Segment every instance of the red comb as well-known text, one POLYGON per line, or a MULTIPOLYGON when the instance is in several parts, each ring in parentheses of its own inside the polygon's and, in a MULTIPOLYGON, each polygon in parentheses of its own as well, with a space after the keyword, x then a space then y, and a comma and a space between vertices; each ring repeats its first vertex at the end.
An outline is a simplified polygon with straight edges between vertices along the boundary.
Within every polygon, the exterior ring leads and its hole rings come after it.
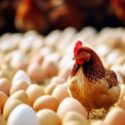
POLYGON ((74 48, 74 55, 77 55, 79 48, 82 47, 82 42, 81 41, 77 41, 74 48))

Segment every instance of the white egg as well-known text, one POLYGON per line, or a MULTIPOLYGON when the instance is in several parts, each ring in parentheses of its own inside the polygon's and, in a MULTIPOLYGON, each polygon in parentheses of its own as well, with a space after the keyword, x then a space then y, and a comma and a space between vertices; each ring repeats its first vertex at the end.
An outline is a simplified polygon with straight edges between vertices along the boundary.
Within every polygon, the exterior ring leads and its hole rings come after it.
POLYGON ((27 82, 29 86, 31 83, 31 81, 28 75, 22 70, 18 70, 14 76, 12 80, 12 85, 16 83, 16 81, 21 79, 25 81, 26 81, 26 84, 27 82))
POLYGON ((25 54, 23 52, 19 51, 19 52, 13 54, 12 57, 11 61, 10 62, 10 66, 13 68, 19 67, 20 65, 26 63, 25 58, 25 54))
POLYGON ((14 109, 10 114, 7 121, 7 125, 40 125, 39 121, 35 113, 31 107, 25 104, 21 104, 19 105, 15 108, 14 109))
POLYGON ((59 38, 61 35, 61 31, 57 30, 55 30, 53 31, 46 36, 45 39, 45 43, 46 45, 51 47, 56 46, 56 42, 57 43, 59 38))

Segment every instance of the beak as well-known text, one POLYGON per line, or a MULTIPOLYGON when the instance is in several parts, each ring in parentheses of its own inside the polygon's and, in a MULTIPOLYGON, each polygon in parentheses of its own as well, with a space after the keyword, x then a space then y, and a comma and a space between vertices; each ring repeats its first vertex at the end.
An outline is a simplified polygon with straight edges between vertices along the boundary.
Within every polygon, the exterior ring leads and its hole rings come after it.
POLYGON ((71 59, 74 60, 76 58, 74 57, 71 59))

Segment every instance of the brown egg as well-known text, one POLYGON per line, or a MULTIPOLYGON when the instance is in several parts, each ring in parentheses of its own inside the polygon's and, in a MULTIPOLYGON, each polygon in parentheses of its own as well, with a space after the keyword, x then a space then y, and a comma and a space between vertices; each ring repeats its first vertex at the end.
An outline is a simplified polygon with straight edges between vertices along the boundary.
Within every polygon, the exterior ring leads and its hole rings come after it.
POLYGON ((125 110, 125 95, 123 99, 120 103, 118 103, 120 107, 121 108, 125 110))
POLYGON ((27 89, 26 92, 29 98, 30 104, 33 105, 34 101, 39 97, 45 95, 44 89, 41 87, 35 84, 30 85, 27 89))
MULTIPOLYGON (((64 125, 83 125, 83 124, 77 121, 70 121, 63 124, 64 125)), ((85 125, 86 125, 86 124, 85 123, 85 125)))
POLYGON ((2 109, 3 108, 5 103, 8 98, 8 97, 4 92, 0 91, 0 109, 2 109))
POLYGON ((31 80, 28 75, 27 73, 22 70, 18 70, 15 74, 12 79, 12 85, 16 84, 16 81, 22 79, 25 81, 27 81, 25 82, 29 84, 27 85, 31 85, 32 84, 31 80))
POLYGON ((57 99, 54 97, 50 95, 45 95, 40 97, 34 102, 33 107, 35 111, 39 111, 41 109, 46 109, 44 108, 50 109, 54 111, 56 111, 58 107, 59 103, 57 99))
POLYGON ((104 120, 105 124, 108 125, 125 125, 125 111, 123 109, 119 108, 114 108, 110 111, 109 111, 104 120))
POLYGON ((43 56, 39 53, 37 54, 36 54, 32 57, 31 62, 35 62, 40 64, 43 60, 43 56))
POLYGON ((24 90, 25 91, 28 87, 29 85, 26 83, 27 82, 22 79, 15 81, 16 83, 15 84, 11 86, 10 91, 10 95, 19 90, 24 90))
POLYGON ((7 124, 4 118, 0 115, 0 125, 7 125, 7 124))
POLYGON ((30 65, 28 67, 27 72, 30 77, 33 81, 41 82, 45 77, 45 74, 42 70, 39 63, 33 62, 34 63, 30 63, 30 65))
POLYGON ((118 102, 120 107, 123 107, 121 108, 125 109, 125 99, 124 101, 125 93, 125 85, 123 84, 121 84, 120 87, 120 94, 118 102))
POLYGON ((57 85, 62 84, 65 82, 65 79, 64 79, 60 77, 56 76, 57 77, 53 77, 50 82, 50 83, 46 88, 45 90, 46 94, 51 95, 53 91, 57 85))
POLYGON ((62 118, 70 111, 75 111, 82 114, 83 116, 87 117, 87 113, 85 109, 79 101, 71 97, 68 97, 66 98, 62 101, 58 107, 57 112, 58 115, 62 118))
POLYGON ((94 121, 91 125, 108 125, 104 123, 105 122, 101 120, 96 120, 98 121, 94 121))
POLYGON ((46 75, 46 77, 49 77, 47 78, 54 76, 56 76, 58 72, 58 67, 56 63, 48 59, 44 59, 42 63, 41 67, 43 71, 46 75))
POLYGON ((87 118, 84 117, 84 116, 77 112, 73 111, 69 111, 64 117, 63 119, 63 123, 66 123, 72 121, 76 121, 82 123, 84 125, 88 125, 89 124, 87 118))
POLYGON ((57 114, 53 111, 49 109, 43 109, 37 112, 37 114, 38 120, 39 118, 40 125, 61 125, 61 120, 57 114))
POLYGON ((10 88, 11 84, 9 83, 8 79, 4 78, 0 78, 0 91, 2 91, 8 95, 9 93, 10 88))
POLYGON ((23 103, 30 104, 29 101, 29 100, 28 96, 24 90, 19 90, 17 91, 11 95, 8 99, 17 99, 23 102, 23 103))
POLYGON ((56 84, 52 85, 54 84, 50 84, 45 88, 45 92, 47 95, 51 95, 53 91, 57 85, 56 84))
POLYGON ((50 82, 50 84, 61 84, 65 82, 65 79, 61 77, 57 76, 56 76, 52 78, 50 82))
POLYGON ((19 100, 15 99, 10 99, 8 100, 7 100, 4 106, 3 111, 3 115, 4 119, 7 119, 12 110, 18 105, 22 103, 24 103, 19 100))
POLYGON ((56 86, 56 87, 52 93, 52 96, 58 99, 59 103, 60 102, 65 98, 70 96, 68 90, 68 89, 65 84, 60 85, 56 86))
POLYGON ((61 69, 58 74, 58 76, 63 78, 67 80, 70 75, 70 71, 71 73, 70 69, 66 68, 68 69, 65 68, 63 69, 61 69))

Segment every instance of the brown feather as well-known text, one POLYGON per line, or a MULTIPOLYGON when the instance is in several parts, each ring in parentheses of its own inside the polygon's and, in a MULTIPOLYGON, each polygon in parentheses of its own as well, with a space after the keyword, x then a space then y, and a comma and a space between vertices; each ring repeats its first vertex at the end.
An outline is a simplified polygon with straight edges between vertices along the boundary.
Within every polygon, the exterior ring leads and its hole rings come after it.
MULTIPOLYGON (((69 86, 70 92, 72 96, 80 101, 86 108, 90 110, 93 109, 104 108, 106 109, 113 105, 118 99, 119 98, 120 90, 118 85, 117 78, 116 74, 113 71, 105 69, 101 60, 98 56, 91 48, 87 47, 81 47, 78 52, 78 57, 80 54, 80 58, 83 53, 83 51, 87 51, 86 52, 91 54, 91 57, 89 61, 88 62, 84 61, 82 65, 74 64, 72 71, 71 79, 69 81, 69 86)), ((84 59, 84 55, 83 54, 83 59, 84 59)))

